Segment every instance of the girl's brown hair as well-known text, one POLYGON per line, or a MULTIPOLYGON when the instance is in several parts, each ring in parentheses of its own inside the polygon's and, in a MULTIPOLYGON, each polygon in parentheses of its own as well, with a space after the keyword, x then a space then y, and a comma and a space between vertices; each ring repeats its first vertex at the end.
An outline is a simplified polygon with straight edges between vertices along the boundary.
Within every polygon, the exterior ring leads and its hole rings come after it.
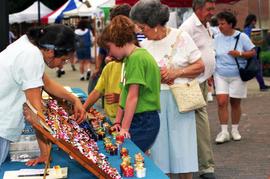
POLYGON ((113 43, 114 44, 118 47, 122 47, 126 44, 129 43, 133 43, 136 41, 136 37, 134 31, 135 26, 134 24, 129 18, 122 15, 117 15, 119 16, 114 17, 109 25, 106 27, 105 28, 98 39, 98 45, 103 48, 108 48, 106 44, 109 42, 113 43))

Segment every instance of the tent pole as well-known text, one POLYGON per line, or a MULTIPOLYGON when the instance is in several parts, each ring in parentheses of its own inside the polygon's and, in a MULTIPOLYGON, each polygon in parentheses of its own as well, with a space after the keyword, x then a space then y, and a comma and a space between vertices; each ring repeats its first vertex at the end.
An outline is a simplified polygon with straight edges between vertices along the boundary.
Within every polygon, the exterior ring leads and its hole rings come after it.
POLYGON ((4 50, 9 43, 9 27, 8 4, 8 0, 1 0, 0 3, 0 20, 1 24, 0 33, 0 51, 4 50))
POLYGON ((37 3, 38 7, 38 25, 42 24, 41 23, 41 19, 40 15, 41 17, 40 12, 40 0, 36 1, 39 3, 37 3))

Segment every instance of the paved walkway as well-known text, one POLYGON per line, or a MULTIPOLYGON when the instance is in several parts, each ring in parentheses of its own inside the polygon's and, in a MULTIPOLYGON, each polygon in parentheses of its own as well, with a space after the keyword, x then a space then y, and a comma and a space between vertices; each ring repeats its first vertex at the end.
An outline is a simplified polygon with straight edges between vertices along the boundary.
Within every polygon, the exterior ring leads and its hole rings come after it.
MULTIPOLYGON (((219 126, 217 114, 217 105, 215 101, 209 104, 208 108, 211 130, 216 168, 215 167, 217 179, 270 179, 270 92, 259 92, 256 80, 248 81, 248 98, 242 101, 242 115, 239 129, 242 136, 242 140, 237 142, 231 141, 225 144, 217 145, 213 142, 219 130, 219 126)), ((68 64, 65 68, 67 73, 60 78, 56 78, 55 70, 46 69, 47 74, 63 85, 67 85, 73 87, 79 87, 86 91, 87 89, 88 82, 84 81, 79 81, 79 75, 78 71, 73 72, 68 64)), ((194 179, 199 179, 198 174, 195 174, 194 179)), ((268 85, 270 83, 270 78, 266 79, 268 85)))

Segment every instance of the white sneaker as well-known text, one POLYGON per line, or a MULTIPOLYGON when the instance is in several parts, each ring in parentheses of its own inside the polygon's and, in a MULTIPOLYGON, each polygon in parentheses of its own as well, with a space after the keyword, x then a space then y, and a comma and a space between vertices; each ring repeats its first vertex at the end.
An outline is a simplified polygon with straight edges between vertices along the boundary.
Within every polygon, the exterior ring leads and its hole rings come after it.
POLYGON ((217 144, 221 144, 230 140, 230 137, 229 132, 220 132, 217 136, 215 140, 215 141, 217 144))
POLYGON ((237 141, 241 140, 241 136, 238 130, 232 130, 231 133, 232 139, 236 141, 237 141))
POLYGON ((212 102, 213 101, 213 97, 211 92, 208 92, 207 99, 208 102, 212 102))

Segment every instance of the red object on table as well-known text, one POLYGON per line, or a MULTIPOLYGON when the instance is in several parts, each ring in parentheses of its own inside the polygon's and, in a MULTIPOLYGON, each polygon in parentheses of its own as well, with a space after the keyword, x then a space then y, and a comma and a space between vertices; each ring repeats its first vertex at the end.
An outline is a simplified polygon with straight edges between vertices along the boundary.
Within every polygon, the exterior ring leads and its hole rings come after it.
POLYGON ((126 138, 122 135, 117 135, 116 137, 116 141, 122 143, 124 142, 124 138, 126 138))

